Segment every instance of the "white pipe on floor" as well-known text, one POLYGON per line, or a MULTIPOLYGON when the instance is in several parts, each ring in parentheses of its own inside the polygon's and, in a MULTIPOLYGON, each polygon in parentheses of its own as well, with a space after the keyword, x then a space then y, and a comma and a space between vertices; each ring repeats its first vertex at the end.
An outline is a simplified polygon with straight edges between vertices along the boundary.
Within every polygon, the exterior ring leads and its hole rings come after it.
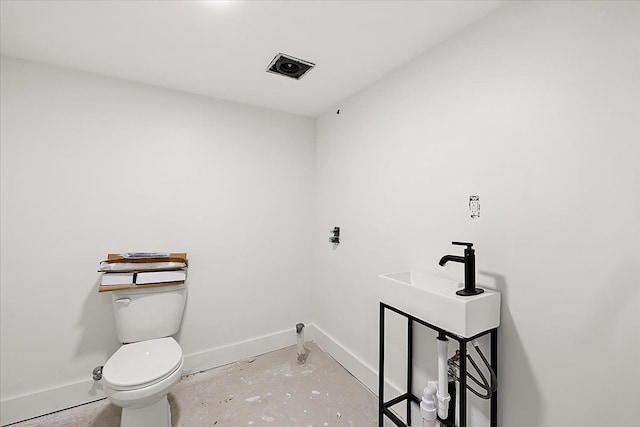
POLYGON ((438 389, 437 393, 438 405, 438 414, 441 419, 446 419, 448 415, 450 396, 448 392, 448 376, 447 353, 447 349, 448 339, 443 339, 437 338, 438 362, 438 389))

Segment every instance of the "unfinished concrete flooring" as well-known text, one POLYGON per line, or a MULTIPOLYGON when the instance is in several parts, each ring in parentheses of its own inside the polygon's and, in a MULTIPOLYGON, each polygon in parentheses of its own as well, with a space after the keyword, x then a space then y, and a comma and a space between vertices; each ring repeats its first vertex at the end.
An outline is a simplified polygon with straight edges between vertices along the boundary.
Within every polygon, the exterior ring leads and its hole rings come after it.
MULTIPOLYGON (((247 360, 184 377, 174 386, 169 394, 173 427, 228 427, 251 426, 255 427, 342 426, 369 427, 377 426, 377 398, 332 358, 313 343, 307 343, 309 354, 305 364, 298 365, 296 347, 290 347, 247 360)), ((77 427, 82 426, 105 427, 119 427, 120 409, 104 400, 13 425, 17 427, 46 426, 51 427, 77 427)))

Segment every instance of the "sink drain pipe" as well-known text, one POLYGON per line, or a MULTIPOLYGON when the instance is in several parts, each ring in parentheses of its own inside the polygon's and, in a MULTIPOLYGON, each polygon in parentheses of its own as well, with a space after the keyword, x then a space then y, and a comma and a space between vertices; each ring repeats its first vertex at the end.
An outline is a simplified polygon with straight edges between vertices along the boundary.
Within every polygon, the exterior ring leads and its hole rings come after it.
POLYGON ((448 390, 448 358, 447 354, 448 344, 448 340, 444 334, 440 334, 437 340, 438 362, 438 390, 437 394, 438 404, 438 414, 442 420, 448 418, 448 413, 450 397, 448 390))
POLYGON ((448 344, 448 340, 444 334, 439 334, 437 341, 438 363, 438 379, 437 383, 433 381, 429 382, 427 387, 424 389, 422 401, 420 405, 423 419, 423 425, 426 427, 435 427, 437 415, 442 419, 447 419, 449 411, 449 403, 451 399, 449 392, 448 369, 448 360, 447 356, 448 344), (436 407, 436 398, 437 400, 437 410, 436 407))
POLYGON ((422 400, 420 404, 421 413, 423 418, 423 427, 436 427, 437 411, 434 398, 437 393, 437 386, 435 381, 429 381, 428 386, 424 389, 423 396, 422 400))

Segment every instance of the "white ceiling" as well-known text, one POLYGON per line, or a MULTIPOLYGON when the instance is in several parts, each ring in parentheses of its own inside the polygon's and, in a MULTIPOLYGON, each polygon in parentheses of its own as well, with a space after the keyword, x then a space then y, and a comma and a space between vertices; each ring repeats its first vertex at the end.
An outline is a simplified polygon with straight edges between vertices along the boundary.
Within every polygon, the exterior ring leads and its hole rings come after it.
POLYGON ((0 46, 2 54, 121 78, 252 105, 313 117, 339 106, 339 102, 353 95, 504 4, 504 0, 440 1, 80 1, 26 1, 0 0, 0 46), (270 61, 280 52, 315 63, 316 67, 299 81, 264 72, 270 61))

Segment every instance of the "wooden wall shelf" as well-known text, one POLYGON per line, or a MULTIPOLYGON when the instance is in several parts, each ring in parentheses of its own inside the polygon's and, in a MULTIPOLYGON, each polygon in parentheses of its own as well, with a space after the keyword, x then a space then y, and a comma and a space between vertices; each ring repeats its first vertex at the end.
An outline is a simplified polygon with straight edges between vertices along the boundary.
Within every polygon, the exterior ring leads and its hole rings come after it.
POLYGON ((145 288, 155 287, 184 284, 186 281, 177 281, 173 282, 154 283, 137 285, 136 284, 118 285, 110 285, 106 286, 100 285, 98 291, 101 292, 115 291, 132 289, 145 288))

